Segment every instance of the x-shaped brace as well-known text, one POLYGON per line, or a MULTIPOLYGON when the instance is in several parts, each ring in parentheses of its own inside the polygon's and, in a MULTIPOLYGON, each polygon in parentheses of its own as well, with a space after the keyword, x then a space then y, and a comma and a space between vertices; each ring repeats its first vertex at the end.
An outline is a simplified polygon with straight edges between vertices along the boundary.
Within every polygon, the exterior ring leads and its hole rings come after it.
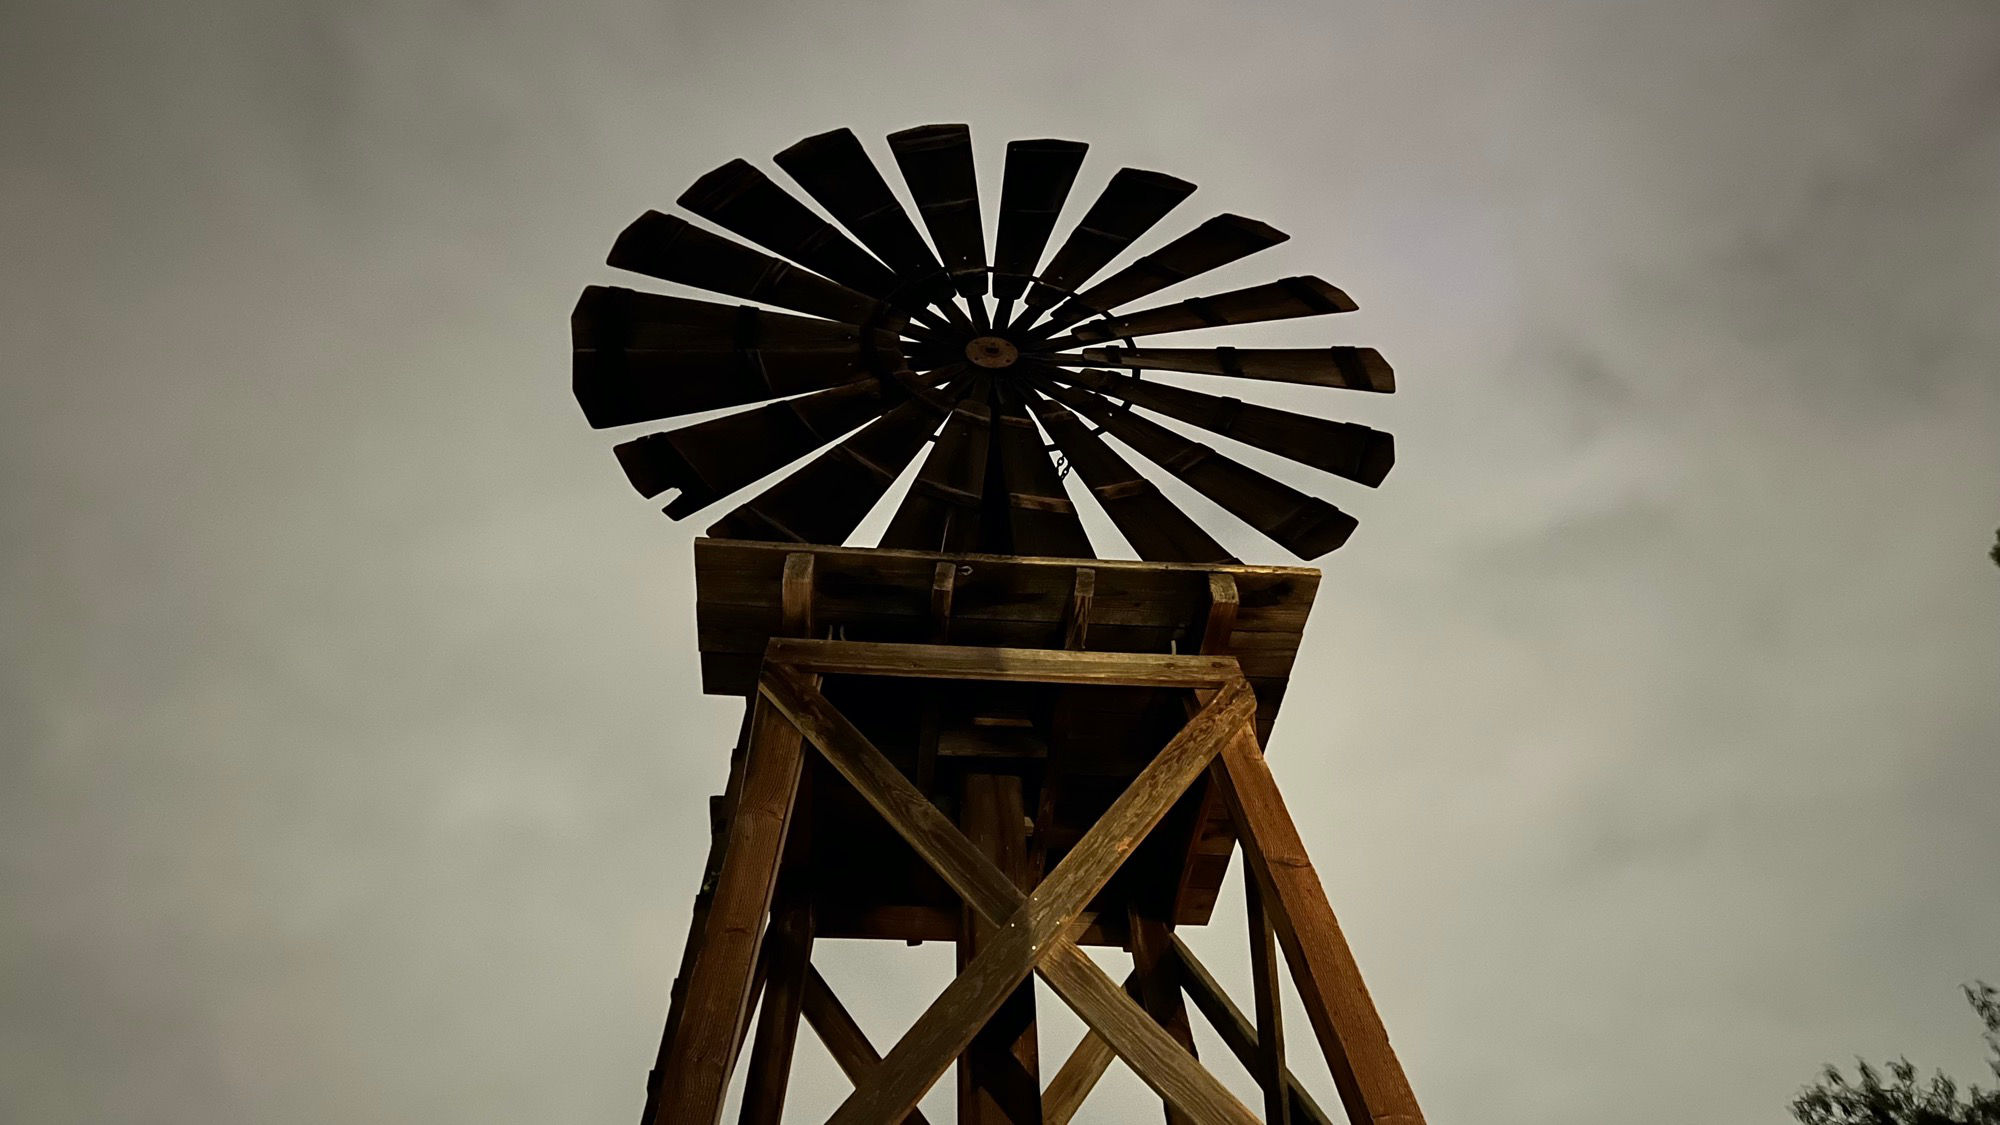
POLYGON ((1066 936, 1085 907, 1227 742, 1249 728, 1255 713, 1255 695, 1239 676, 1226 683, 1143 771, 1046 878, 1025 896, 801 672, 780 664, 768 663, 758 689, 765 700, 793 724, 993 929, 975 956, 829 1120, 829 1125, 868 1125, 901 1119, 963 1051, 1008 996, 1031 972, 1036 973, 1164 1099, 1200 1121, 1254 1124, 1259 1119, 1202 1067, 1066 936))

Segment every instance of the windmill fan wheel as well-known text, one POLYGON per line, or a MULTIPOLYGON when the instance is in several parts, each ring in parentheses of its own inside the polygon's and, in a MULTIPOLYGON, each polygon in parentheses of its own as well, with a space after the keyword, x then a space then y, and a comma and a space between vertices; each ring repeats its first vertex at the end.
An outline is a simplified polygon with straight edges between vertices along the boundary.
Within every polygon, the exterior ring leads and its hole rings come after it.
POLYGON ((725 303, 601 286, 586 288, 572 317, 575 394, 592 426, 612 427, 745 407, 616 446, 621 466, 644 496, 672 495, 665 514, 682 519, 820 451, 712 525, 715 537, 843 544, 921 453, 926 457, 881 538, 881 547, 1076 557, 1095 555, 1064 482, 1071 470, 1142 559, 1175 562, 1231 562, 1229 553, 1126 458, 1135 454, 1302 558, 1316 558, 1346 542, 1356 523, 1347 513, 1148 417, 1156 414, 1372 488, 1395 460, 1390 434, 1142 377, 1147 370, 1382 393, 1394 390, 1392 370, 1373 348, 1143 347, 1142 338, 1354 310, 1348 295, 1317 277, 1297 276, 1207 296, 1148 304, 1154 295, 1286 240, 1277 229, 1231 213, 1214 217, 1105 273, 1195 190, 1193 184, 1159 172, 1120 168, 1051 254, 1046 252, 1088 147, 1077 141, 1040 139, 1009 142, 990 258, 968 127, 945 123, 894 132, 887 143, 923 225, 921 230, 850 129, 810 136, 775 156, 775 163, 819 210, 754 165, 736 159, 703 176, 677 200, 681 209, 727 234, 674 215, 648 211, 618 237, 609 265, 752 304, 725 303))

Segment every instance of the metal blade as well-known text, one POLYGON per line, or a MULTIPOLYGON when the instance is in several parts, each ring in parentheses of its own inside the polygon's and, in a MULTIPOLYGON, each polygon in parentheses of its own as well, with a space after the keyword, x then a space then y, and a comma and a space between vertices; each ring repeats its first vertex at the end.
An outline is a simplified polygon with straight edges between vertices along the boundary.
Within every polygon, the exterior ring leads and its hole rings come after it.
POLYGON ((948 386, 939 392, 919 392, 738 508, 707 530, 714 537, 834 544, 844 542, 950 413, 956 396, 948 386))
POLYGON ((1226 213, 1210 220, 1055 308, 1041 331, 1051 333, 1155 292, 1277 244, 1290 237, 1263 223, 1226 213))
POLYGON ((888 140, 912 196, 958 293, 975 302, 987 292, 986 252, 969 129, 963 124, 936 124, 891 133, 888 140))
POLYGON ((1070 411, 1047 399, 1035 397, 1026 404, 1122 535, 1143 560, 1162 562, 1230 563, 1237 561, 1209 535, 1070 411))
POLYGON ((703 176, 677 200, 679 205, 696 214, 850 288, 879 299, 887 298, 897 288, 896 274, 754 166, 739 158, 703 176))
POLYGON ((1393 394, 1395 388, 1393 369, 1374 348, 1341 346, 1315 349, 1156 349, 1109 347, 1085 349, 1081 356, 1057 355, 1048 357, 1050 361, 1068 366, 1086 364, 1195 373, 1393 394))
POLYGON ((1094 422, 1128 446, 1276 542, 1305 559, 1314 559, 1344 544, 1357 522, 1344 512, 1128 410, 1122 410, 1092 392, 1037 377, 1036 388, 1094 422))
POLYGON ((1329 420, 1155 382, 1144 382, 1131 376, 1093 369, 1057 372, 1056 378, 1157 412, 1370 487, 1378 486, 1394 463, 1393 436, 1362 425, 1329 420))
POLYGON ((612 267, 851 324, 899 327, 902 318, 881 302, 849 288, 671 216, 650 210, 621 233, 606 262, 612 267))
POLYGON ((1073 331, 1074 338, 1084 344, 1219 326, 1263 322, 1353 311, 1357 306, 1343 291, 1313 276, 1294 276, 1271 283, 1165 305, 1109 319, 1078 324, 1073 331))
POLYGON ((825 388, 866 378, 876 370, 902 366, 895 339, 888 332, 865 332, 853 325, 610 287, 588 287, 572 315, 574 392, 590 423, 598 428, 651 420, 825 388))
POLYGON ((999 553, 1051 557, 1094 557, 1093 548, 1027 406, 1028 395, 1011 382, 997 385, 994 400, 997 409, 993 439, 998 481, 989 474, 988 488, 998 485, 989 510, 999 510, 1004 497, 1006 539, 999 553))
POLYGON ((1081 142, 1053 139, 1015 140, 1008 145, 994 259, 995 274, 992 289, 994 296, 1006 302, 1019 298, 1026 290, 1089 146, 1081 142))
POLYGON ((903 293, 927 300, 950 294, 949 278, 854 133, 845 127, 803 140, 775 156, 775 162, 899 276, 903 293))
POLYGON ((879 415, 901 400, 886 394, 880 380, 871 378, 619 444, 614 450, 629 479, 641 494, 651 498, 671 488, 680 490, 663 511, 673 519, 683 518, 746 486, 879 415))
POLYGON ((916 477, 881 538, 879 547, 964 553, 991 551, 995 546, 982 531, 993 414, 987 401, 991 379, 983 375, 973 378, 967 393, 953 408, 916 477))
POLYGON ((1117 172, 1027 293, 1023 310, 1032 316, 1070 295, 1195 191, 1193 184, 1162 173, 1126 168, 1117 172))

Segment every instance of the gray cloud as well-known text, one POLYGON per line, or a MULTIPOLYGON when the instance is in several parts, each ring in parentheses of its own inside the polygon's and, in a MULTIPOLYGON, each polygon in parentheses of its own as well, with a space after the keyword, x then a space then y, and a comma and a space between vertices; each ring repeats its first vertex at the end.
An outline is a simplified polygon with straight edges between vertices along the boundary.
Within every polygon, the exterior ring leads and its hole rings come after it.
MULTIPOLYGON (((1267 399, 1394 429, 1402 462, 1381 491, 1328 490, 1364 524, 1329 574, 1296 692, 1270 749, 1386 1018, 1433 1121, 1769 1121, 1822 1060, 1897 1053, 1972 1075, 1978 1046, 1952 988, 2000 969, 1990 871, 2000 852, 2000 581, 1982 554, 2000 514, 1998 14, 1977 4, 1000 5, 238 4, 172 5, 15 4, 0 56, 0 254, 0 637, 0 966, 0 1105, 18 1121, 610 1120, 636 1111, 736 715, 697 689, 687 537, 626 489, 568 398, 565 315, 621 225, 716 164, 843 123, 870 139, 924 120, 969 120, 985 154, 1011 136, 1072 135, 1094 142, 1085 183, 1129 162, 1199 181, 1189 212, 1257 214, 1296 237, 1222 283, 1320 271, 1363 305, 1332 332, 1390 355, 1403 390, 1383 403, 1275 389, 1267 399)), ((826 969, 885 1040, 949 971, 941 950, 829 949, 826 969)), ((800 1076, 801 1109, 837 1103, 843 1082, 816 1053, 800 1076)), ((1100 1121, 1154 1112, 1125 1077, 1091 1103, 1100 1121)), ((1196 944, 1234 968, 1235 895, 1196 944)), ((1327 328, 1279 326, 1272 342, 1320 343, 1327 328)), ((1275 551, 1225 526, 1248 557, 1275 551)))

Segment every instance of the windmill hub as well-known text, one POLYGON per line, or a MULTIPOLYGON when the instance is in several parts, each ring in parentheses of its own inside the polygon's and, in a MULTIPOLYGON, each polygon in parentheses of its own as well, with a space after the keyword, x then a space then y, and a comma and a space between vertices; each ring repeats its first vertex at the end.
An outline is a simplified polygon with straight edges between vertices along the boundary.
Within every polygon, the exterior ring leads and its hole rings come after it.
POLYGON ((974 338, 966 344, 965 353, 968 360, 977 366, 989 369, 1002 369, 1010 367, 1018 360, 1020 353, 1016 345, 1003 337, 988 335, 974 338))

